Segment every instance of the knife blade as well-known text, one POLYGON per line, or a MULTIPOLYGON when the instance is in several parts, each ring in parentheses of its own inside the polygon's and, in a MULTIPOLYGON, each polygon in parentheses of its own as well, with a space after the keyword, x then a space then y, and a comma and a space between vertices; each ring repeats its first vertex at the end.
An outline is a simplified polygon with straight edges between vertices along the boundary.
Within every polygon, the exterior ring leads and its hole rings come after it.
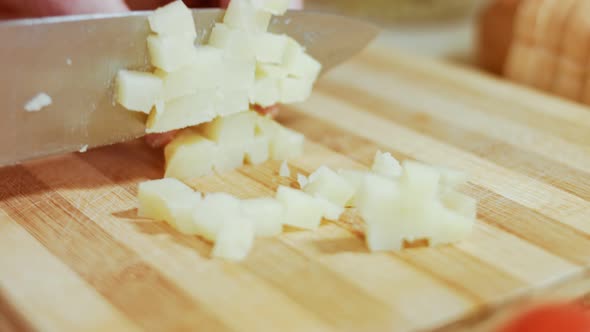
MULTIPOLYGON (((134 12, 123 14, 70 16, 19 20, 0 22, 0 71, 4 77, 0 82, 0 167, 33 159, 126 141, 144 135, 145 115, 125 110, 114 102, 113 91, 114 78, 120 69, 134 69, 141 70, 149 68, 146 41, 149 31, 147 17, 152 12, 134 12), (25 112, 24 105, 39 93, 45 93, 52 98, 52 103, 38 112, 25 112)), ((377 28, 364 22, 336 15, 291 11, 284 16, 273 18, 269 31, 287 34, 302 43, 309 53, 321 62, 326 71, 362 50, 377 34, 377 28)), ((219 9, 202 9, 193 11, 198 35, 196 43, 204 43, 215 22, 221 22, 224 11, 219 9)))

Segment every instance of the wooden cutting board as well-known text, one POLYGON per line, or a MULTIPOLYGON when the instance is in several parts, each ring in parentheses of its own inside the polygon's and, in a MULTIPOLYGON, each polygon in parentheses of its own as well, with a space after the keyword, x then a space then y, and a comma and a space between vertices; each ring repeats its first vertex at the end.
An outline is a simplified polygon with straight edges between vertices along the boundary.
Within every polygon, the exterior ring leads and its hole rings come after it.
POLYGON ((0 169, 0 330, 86 331, 182 331, 376 331, 488 329, 494 313, 510 312, 528 299, 547 294, 571 298, 590 292, 590 113, 586 108, 442 63, 400 55, 388 49, 372 48, 322 79, 309 102, 284 110, 279 121, 307 135, 306 156, 290 162, 292 178, 278 178, 279 161, 191 182, 201 191, 225 191, 244 197, 270 196, 279 184, 293 184, 297 173, 306 174, 321 165, 336 167, 367 167, 377 149, 389 151, 402 160, 408 158, 461 169, 472 175, 472 181, 462 191, 480 200, 479 218, 473 236, 458 245, 410 249, 396 253, 369 253, 364 246, 361 221, 351 211, 337 223, 326 223, 316 232, 290 231, 277 238, 259 240, 246 262, 234 264, 208 259, 210 245, 196 237, 181 235, 162 222, 150 222, 136 218, 136 183, 162 177, 162 153, 147 149, 141 141, 0 169))

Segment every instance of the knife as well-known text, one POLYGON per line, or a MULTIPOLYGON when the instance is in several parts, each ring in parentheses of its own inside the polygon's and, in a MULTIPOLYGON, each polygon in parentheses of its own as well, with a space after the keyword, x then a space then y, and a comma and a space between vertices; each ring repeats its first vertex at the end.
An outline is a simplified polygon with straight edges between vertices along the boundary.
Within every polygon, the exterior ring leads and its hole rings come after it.
MULTIPOLYGON (((145 132, 145 115, 125 110, 114 102, 113 93, 114 78, 120 69, 144 70, 150 68, 145 39, 149 33, 147 17, 152 12, 133 12, 123 14, 87 15, 6 21, 0 23, 0 72, 4 76, 0 83, 0 166, 10 165, 33 159, 126 141, 143 136, 145 132), (52 103, 38 112, 25 112, 25 104, 40 92, 52 97, 52 103)), ((276 33, 285 33, 303 44, 308 52, 322 63, 324 72, 347 59, 363 49, 378 33, 377 28, 370 24, 337 15, 290 11, 284 16, 273 18, 269 31, 276 33)), ((224 11, 219 9, 202 9, 193 11, 198 35, 196 43, 204 43, 215 22, 221 22, 224 11)))

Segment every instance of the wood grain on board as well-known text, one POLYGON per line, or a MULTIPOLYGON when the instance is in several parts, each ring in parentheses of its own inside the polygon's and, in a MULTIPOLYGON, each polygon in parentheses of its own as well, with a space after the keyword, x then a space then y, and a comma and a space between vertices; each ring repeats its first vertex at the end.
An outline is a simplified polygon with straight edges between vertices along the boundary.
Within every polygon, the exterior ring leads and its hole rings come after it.
POLYGON ((305 156, 291 161, 292 178, 278 178, 279 161, 191 181, 191 186, 204 192, 225 191, 243 197, 271 196, 279 184, 294 184, 298 173, 307 174, 323 164, 336 168, 367 168, 377 148, 399 157, 461 169, 472 176, 463 192, 481 201, 474 234, 460 244, 430 248, 416 248, 394 253, 369 253, 364 244, 360 219, 351 211, 336 223, 327 222, 316 232, 290 230, 276 238, 258 240, 249 258, 237 265, 208 258, 211 245, 197 237, 180 235, 164 223, 137 219, 135 198, 137 182, 162 177, 162 153, 148 148, 138 141, 0 169, 0 278, 0 330, 84 331, 181 330, 224 331, 344 331, 469 330, 491 326, 530 299, 568 289, 567 299, 589 293, 590 241, 590 113, 586 108, 442 63, 405 56, 384 48, 374 47, 321 79, 309 102, 285 108, 278 120, 307 136, 305 156), (579 287, 565 287, 575 281, 579 287))

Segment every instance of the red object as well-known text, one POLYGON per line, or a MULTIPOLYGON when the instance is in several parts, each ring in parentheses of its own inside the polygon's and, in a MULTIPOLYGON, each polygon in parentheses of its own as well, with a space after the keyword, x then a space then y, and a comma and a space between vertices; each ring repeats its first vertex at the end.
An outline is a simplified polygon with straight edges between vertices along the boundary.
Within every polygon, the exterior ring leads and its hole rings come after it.
POLYGON ((519 316, 497 331, 499 332, 590 332, 590 311, 578 305, 570 304, 551 304, 535 308, 519 316))

